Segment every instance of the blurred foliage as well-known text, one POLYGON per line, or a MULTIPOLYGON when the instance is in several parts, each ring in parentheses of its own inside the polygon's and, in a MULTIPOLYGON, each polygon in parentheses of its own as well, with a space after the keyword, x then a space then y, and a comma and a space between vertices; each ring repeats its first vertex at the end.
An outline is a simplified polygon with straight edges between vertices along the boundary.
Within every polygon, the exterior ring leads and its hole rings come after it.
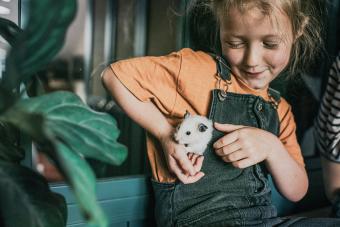
POLYGON ((0 34, 12 46, 6 58, 6 70, 0 82, 0 226, 46 226, 57 227, 66 225, 67 215, 67 207, 63 197, 55 193, 51 192, 45 179, 30 169, 20 165, 25 153, 24 149, 19 144, 19 137, 23 135, 29 137, 38 146, 40 151, 46 154, 56 165, 72 188, 85 218, 90 226, 108 226, 107 220, 96 200, 95 188, 96 180, 92 171, 85 158, 91 158, 115 165, 120 165, 127 157, 127 148, 117 142, 119 131, 116 125, 116 121, 110 115, 93 111, 81 101, 79 97, 70 92, 55 92, 39 96, 22 99, 18 89, 20 85, 29 83, 36 78, 36 72, 46 67, 63 46, 67 29, 74 18, 77 9, 76 0, 31 0, 29 8, 30 13, 27 26, 24 30, 6 19, 0 18, 0 34))

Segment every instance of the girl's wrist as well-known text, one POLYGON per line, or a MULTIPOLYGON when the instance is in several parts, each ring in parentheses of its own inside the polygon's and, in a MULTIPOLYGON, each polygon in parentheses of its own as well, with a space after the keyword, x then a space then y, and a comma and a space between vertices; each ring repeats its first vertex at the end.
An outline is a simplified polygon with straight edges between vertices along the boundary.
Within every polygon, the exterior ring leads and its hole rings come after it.
POLYGON ((280 140, 276 137, 275 138, 274 143, 271 150, 270 148, 267 156, 266 161, 269 165, 271 163, 275 163, 280 160, 281 160, 280 155, 285 149, 283 145, 280 140))

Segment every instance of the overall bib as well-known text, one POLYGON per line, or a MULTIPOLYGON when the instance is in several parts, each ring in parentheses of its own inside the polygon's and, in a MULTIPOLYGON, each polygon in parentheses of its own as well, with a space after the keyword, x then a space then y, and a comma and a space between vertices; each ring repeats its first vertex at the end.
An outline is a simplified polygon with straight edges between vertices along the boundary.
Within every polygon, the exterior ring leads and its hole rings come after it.
MULTIPOLYGON (((175 226, 272 226, 281 222, 277 215, 276 208, 272 205, 271 192, 267 177, 267 173, 263 163, 257 164, 244 169, 235 168, 229 163, 224 162, 220 157, 216 155, 212 145, 217 140, 225 134, 214 129, 212 140, 204 154, 205 158, 203 162, 202 170, 206 175, 197 182, 192 184, 183 184, 179 182, 173 183, 160 183, 152 181, 156 200, 155 213, 156 220, 159 227, 175 226)), ((269 102, 260 97, 252 95, 231 93, 218 89, 212 90, 212 101, 210 109, 209 118, 215 122, 224 123, 254 127, 262 129, 278 135, 280 125, 275 103, 281 98, 278 93, 270 89, 269 93, 275 102, 269 102)), ((222 79, 230 81, 230 73, 225 61, 221 57, 216 57, 217 67, 218 72, 222 79)))

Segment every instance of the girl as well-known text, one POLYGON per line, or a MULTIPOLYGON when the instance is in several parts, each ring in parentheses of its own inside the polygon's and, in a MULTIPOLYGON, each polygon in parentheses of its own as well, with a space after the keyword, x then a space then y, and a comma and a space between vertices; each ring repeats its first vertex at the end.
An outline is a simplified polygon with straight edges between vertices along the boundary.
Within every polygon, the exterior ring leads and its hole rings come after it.
POLYGON ((218 45, 222 48, 214 54, 186 49, 161 57, 145 57, 126 60, 111 64, 103 73, 103 83, 126 113, 149 132, 147 140, 148 154, 152 169, 154 190, 156 202, 155 216, 158 226, 233 226, 237 225, 262 226, 301 224, 332 224, 332 220, 286 219, 277 217, 275 208, 272 204, 267 175, 271 174, 278 189, 284 197, 292 201, 298 201, 306 194, 308 181, 301 152, 295 136, 295 124, 289 104, 275 91, 269 88, 269 83, 284 71, 295 74, 299 67, 310 61, 319 43, 319 28, 312 17, 305 12, 309 7, 301 5, 306 1, 291 0, 216 0, 208 2, 218 25, 220 37, 218 45), (188 109, 191 114, 206 115, 216 123, 212 141, 203 156, 185 155, 184 146, 174 143, 172 135, 175 127, 188 109))

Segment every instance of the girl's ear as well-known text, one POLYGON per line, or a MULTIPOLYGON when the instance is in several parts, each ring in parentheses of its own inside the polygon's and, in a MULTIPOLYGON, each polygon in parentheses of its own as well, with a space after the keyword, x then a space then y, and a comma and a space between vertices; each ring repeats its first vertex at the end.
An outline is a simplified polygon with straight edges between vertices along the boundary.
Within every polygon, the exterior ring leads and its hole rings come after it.
POLYGON ((188 118, 189 116, 190 118, 190 114, 186 109, 186 113, 184 115, 184 119, 188 118))

